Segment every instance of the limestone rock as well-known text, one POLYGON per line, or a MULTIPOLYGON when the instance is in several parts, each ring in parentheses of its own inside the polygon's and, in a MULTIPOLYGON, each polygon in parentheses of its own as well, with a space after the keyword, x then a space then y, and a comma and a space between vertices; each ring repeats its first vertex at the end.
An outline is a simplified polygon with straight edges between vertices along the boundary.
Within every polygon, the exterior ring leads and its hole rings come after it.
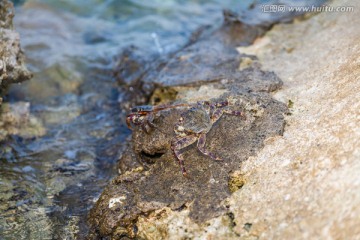
POLYGON ((31 74, 24 65, 24 56, 20 46, 19 38, 19 34, 12 29, 12 20, 14 16, 14 9, 12 3, 6 0, 0 2, 0 99, 4 92, 4 88, 10 85, 8 84, 21 82, 31 78, 31 74))

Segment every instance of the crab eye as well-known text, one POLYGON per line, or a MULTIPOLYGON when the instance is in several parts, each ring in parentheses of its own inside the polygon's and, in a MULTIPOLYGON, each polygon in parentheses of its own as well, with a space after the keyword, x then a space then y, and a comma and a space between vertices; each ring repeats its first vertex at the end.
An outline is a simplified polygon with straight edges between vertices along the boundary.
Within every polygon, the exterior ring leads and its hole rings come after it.
POLYGON ((140 110, 136 107, 135 107, 131 109, 131 112, 135 113, 139 111, 140 110))

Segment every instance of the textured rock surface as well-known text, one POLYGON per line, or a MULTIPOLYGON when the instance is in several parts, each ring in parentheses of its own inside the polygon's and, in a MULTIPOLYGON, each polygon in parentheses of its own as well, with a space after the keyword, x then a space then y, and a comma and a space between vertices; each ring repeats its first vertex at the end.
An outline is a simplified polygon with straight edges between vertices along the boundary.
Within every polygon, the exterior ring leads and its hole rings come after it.
MULTIPOLYGON (((184 149, 185 165, 188 171, 189 178, 184 177, 177 162, 170 148, 170 143, 174 137, 174 126, 180 115, 188 109, 174 109, 162 112, 154 121, 156 127, 148 135, 140 128, 136 128, 133 134, 132 145, 120 160, 121 175, 113 181, 103 193, 91 213, 90 221, 95 232, 99 232, 101 236, 109 235, 116 237, 124 235, 135 236, 137 220, 149 214, 154 214, 159 209, 166 207, 175 211, 186 210, 193 221, 199 223, 228 212, 224 201, 234 190, 241 187, 242 175, 233 175, 235 169, 239 169, 242 162, 250 156, 254 156, 257 151, 263 147, 263 141, 267 138, 282 134, 284 129, 284 115, 287 111, 286 105, 271 98, 267 92, 278 89, 282 83, 273 73, 262 71, 255 67, 248 69, 248 78, 241 78, 230 80, 225 84, 205 85, 199 88, 186 89, 180 96, 182 101, 193 103, 199 100, 208 100, 212 98, 212 102, 222 102, 229 99, 232 110, 239 110, 245 113, 246 119, 240 117, 225 115, 216 123, 207 135, 207 141, 206 149, 221 156, 224 160, 217 162, 205 156, 193 145, 184 149)), ((194 119, 185 119, 186 122, 194 119)))
POLYGON ((202 224, 196 224, 183 212, 178 212, 167 209, 160 210, 149 217, 143 217, 138 220, 139 235, 148 239, 181 239, 185 238, 206 239, 360 239, 360 231, 358 227, 360 223, 360 151, 360 78, 360 57, 359 1, 333 1, 333 5, 354 6, 354 12, 338 13, 321 13, 305 21, 289 25, 278 25, 252 47, 239 49, 241 53, 256 54, 265 67, 275 71, 284 82, 284 88, 276 93, 275 97, 281 101, 290 103, 291 115, 287 117, 287 125, 284 135, 268 139, 264 147, 255 157, 251 157, 242 164, 242 168, 237 174, 242 177, 244 185, 227 200, 229 211, 228 215, 215 218, 202 224))
POLYGON ((4 94, 4 90, 9 84, 21 82, 29 79, 31 75, 24 65, 24 56, 21 50, 19 40, 19 34, 15 32, 12 28, 12 20, 14 16, 14 11, 12 3, 6 0, 0 2, 0 98, 4 94))
MULTIPOLYGON (((360 80, 360 43, 359 14, 360 4, 355 1, 333 1, 333 5, 354 6, 354 12, 338 13, 321 13, 305 21, 277 25, 251 47, 237 49, 242 53, 257 56, 264 67, 275 71, 284 82, 284 88, 275 93, 275 97, 290 107, 291 115, 286 116, 287 127, 283 136, 273 136, 265 140, 265 146, 256 155, 248 157, 237 171, 232 172, 228 180, 234 185, 230 190, 235 192, 215 207, 224 206, 224 214, 206 221, 197 221, 192 210, 196 207, 196 201, 178 206, 177 210, 162 199, 146 203, 149 192, 153 199, 165 196, 156 194, 157 184, 146 185, 146 180, 151 179, 151 171, 164 172, 171 168, 173 177, 169 185, 180 185, 188 179, 177 179, 178 167, 174 161, 163 161, 170 153, 158 154, 164 149, 164 145, 149 145, 146 141, 132 147, 136 150, 126 153, 123 160, 132 163, 131 159, 136 157, 139 152, 144 151, 144 156, 161 156, 154 162, 148 161, 149 171, 145 163, 145 177, 143 166, 127 164, 126 173, 113 182, 98 203, 98 209, 92 213, 103 217, 95 222, 104 235, 112 232, 114 237, 133 232, 145 239, 337 239, 360 239, 360 176, 360 151, 360 80), (132 181, 143 181, 147 188, 141 188, 146 192, 144 196, 132 188, 132 181), (145 214, 139 214, 137 218, 131 219, 132 214, 137 214, 145 209, 150 210, 145 214), (135 210, 126 215, 128 209, 135 210), (128 230, 118 226, 129 226, 128 230), (135 224, 126 224, 126 220, 135 224)), ((222 166, 198 154, 195 148, 190 148, 187 154, 195 156, 196 162, 189 159, 186 163, 190 173, 197 175, 200 168, 208 171, 209 164, 214 168, 222 166)), ((213 132, 219 131, 225 125, 231 122, 231 117, 226 117, 213 132)), ((210 148, 225 154, 210 141, 217 136, 210 132, 209 142, 210 148)), ((194 183, 189 182, 185 188, 174 189, 182 193, 194 183)), ((136 132, 133 139, 142 141, 143 136, 136 132)), ((161 174, 152 176, 161 179, 161 174)), ((159 186, 163 187, 165 183, 160 181, 159 186)))
MULTIPOLYGON (((24 65, 24 56, 20 47, 19 34, 12 29, 12 22, 14 15, 14 11, 13 4, 6 0, 0 2, 0 106, 2 102, 2 98, 6 93, 6 88, 13 83, 18 83, 27 80, 32 76, 31 74, 24 65)), ((0 113, 0 133, 0 141, 4 140, 8 134, 19 134, 21 128, 21 135, 25 136, 40 135, 45 131, 40 127, 38 122, 33 117, 29 118, 29 103, 19 103, 4 107, 0 113)))
POLYGON ((242 170, 247 176, 248 181, 241 190, 235 193, 230 200, 231 208, 234 214, 236 226, 234 231, 244 237, 253 236, 263 239, 275 238, 284 239, 292 238, 303 239, 360 239, 360 231, 358 227, 360 223, 360 174, 360 96, 360 43, 359 14, 360 6, 358 1, 335 1, 333 5, 354 6, 354 12, 338 13, 322 13, 306 21, 293 25, 279 25, 262 40, 267 43, 257 51, 255 46, 250 50, 255 50, 265 66, 275 71, 284 81, 284 88, 276 94, 276 98, 284 102, 293 101, 292 115, 286 120, 288 124, 284 136, 269 142, 261 153, 244 164, 242 170), (244 227, 247 222, 253 225, 249 230, 244 227))

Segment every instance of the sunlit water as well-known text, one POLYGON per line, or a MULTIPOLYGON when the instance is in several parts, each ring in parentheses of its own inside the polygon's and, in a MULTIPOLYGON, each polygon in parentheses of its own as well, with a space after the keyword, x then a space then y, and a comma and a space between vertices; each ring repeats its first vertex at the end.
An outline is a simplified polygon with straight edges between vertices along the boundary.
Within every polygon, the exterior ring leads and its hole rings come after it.
POLYGON ((116 162, 121 155, 130 132, 124 125, 124 112, 119 106, 119 88, 112 76, 114 58, 127 46, 136 45, 146 53, 161 55, 175 50, 185 44, 192 32, 200 26, 221 24, 221 9, 226 8, 238 9, 246 7, 250 1, 243 1, 241 7, 237 0, 194 0, 190 1, 172 0, 141 1, 137 0, 77 0, 31 0, 16 2, 15 28, 20 32, 22 46, 27 56, 28 68, 36 74, 31 81, 11 88, 7 101, 12 102, 24 101, 30 103, 30 113, 38 119, 46 131, 44 136, 26 138, 14 136, 0 146, 0 239, 66 239, 83 238, 86 233, 86 215, 107 183, 116 173, 116 162))

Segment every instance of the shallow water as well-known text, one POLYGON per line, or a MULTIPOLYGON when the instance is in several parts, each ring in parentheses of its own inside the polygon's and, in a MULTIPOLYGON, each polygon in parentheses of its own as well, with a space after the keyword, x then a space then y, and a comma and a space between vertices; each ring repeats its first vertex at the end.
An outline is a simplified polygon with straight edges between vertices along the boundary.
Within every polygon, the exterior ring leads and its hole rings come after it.
POLYGON ((124 125, 124 111, 118 106, 122 93, 113 77, 113 60, 122 50, 130 45, 136 45, 145 53, 161 55, 175 50, 182 46, 199 26, 221 24, 221 10, 227 7, 246 8, 245 2, 240 6, 234 1, 204 1, 200 0, 184 1, 176 0, 147 2, 135 0, 120 1, 110 0, 62 1, 48 0, 34 1, 16 1, 15 27, 20 33, 22 46, 27 56, 28 68, 36 74, 33 79, 21 85, 12 87, 7 102, 30 102, 30 113, 40 125, 45 134, 39 136, 28 134, 12 135, 9 140, 1 145, 0 156, 0 231, 2 239, 66 239, 83 238, 86 234, 86 214, 93 205, 106 184, 116 173, 116 162, 121 155, 130 132, 124 125))

